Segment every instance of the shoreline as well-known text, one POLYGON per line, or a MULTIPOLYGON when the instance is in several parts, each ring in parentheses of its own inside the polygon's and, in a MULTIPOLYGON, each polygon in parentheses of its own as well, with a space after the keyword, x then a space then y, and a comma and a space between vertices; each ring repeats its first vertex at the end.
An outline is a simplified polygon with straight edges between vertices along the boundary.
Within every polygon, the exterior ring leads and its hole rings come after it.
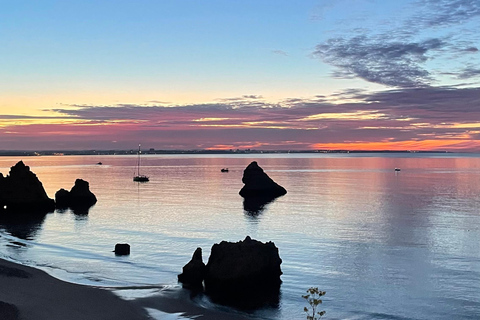
POLYGON ((185 289, 161 290, 156 294, 145 297, 130 299, 123 298, 114 292, 137 288, 116 288, 112 287, 104 288, 72 283, 57 279, 44 271, 0 258, 0 315, 2 320, 110 320, 152 320, 164 318, 149 314, 148 309, 163 314, 169 319, 178 315, 182 319, 223 320, 221 319, 240 320, 252 320, 256 317, 246 317, 239 313, 207 308, 197 304, 192 299, 191 292, 185 289))
POLYGON ((93 320, 152 320, 146 310, 133 302, 122 299, 113 293, 104 289, 65 282, 54 277, 41 270, 19 264, 2 259, 0 259, 0 314, 4 313, 8 316, 7 320, 82 320, 86 319, 93 320))

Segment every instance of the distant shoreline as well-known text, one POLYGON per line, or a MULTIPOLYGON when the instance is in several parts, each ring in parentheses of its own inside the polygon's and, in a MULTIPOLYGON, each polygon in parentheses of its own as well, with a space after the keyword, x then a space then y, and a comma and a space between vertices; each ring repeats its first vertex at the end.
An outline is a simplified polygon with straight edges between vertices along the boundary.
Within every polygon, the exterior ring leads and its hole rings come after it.
MULTIPOLYGON (((169 154, 213 154, 226 155, 230 154, 234 155, 241 154, 301 154, 305 153, 310 154, 344 154, 353 153, 358 154, 364 153, 368 154, 375 153, 384 153, 388 154, 397 153, 407 154, 414 153, 426 154, 441 153, 468 153, 475 154, 475 152, 468 152, 464 151, 460 152, 440 151, 419 151, 405 150, 401 151, 389 150, 382 150, 378 151, 374 150, 248 150, 166 150, 146 149, 141 151, 142 154, 160 155, 169 154)), ((138 151, 133 149, 128 150, 46 150, 42 151, 22 150, 0 150, 0 156, 37 156, 90 155, 136 155, 138 151)))

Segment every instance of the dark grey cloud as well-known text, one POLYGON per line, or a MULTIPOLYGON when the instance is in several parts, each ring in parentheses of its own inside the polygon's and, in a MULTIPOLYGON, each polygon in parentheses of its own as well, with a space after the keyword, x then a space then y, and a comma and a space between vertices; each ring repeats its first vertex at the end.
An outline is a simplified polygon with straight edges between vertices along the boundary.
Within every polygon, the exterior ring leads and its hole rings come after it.
POLYGON ((457 78, 460 79, 468 79, 475 78, 480 76, 480 68, 472 67, 467 67, 457 74, 457 78))
POLYGON ((429 85, 432 79, 429 72, 421 65, 429 59, 428 54, 436 50, 442 49, 446 45, 441 39, 431 39, 420 42, 387 42, 381 38, 369 38, 365 36, 358 36, 349 39, 343 38, 336 38, 330 39, 321 44, 317 45, 313 54, 324 61, 338 68, 335 76, 339 78, 360 78, 370 82, 397 87, 416 87, 429 85))
POLYGON ((480 50, 476 47, 469 47, 463 50, 466 52, 475 53, 476 53, 480 50))

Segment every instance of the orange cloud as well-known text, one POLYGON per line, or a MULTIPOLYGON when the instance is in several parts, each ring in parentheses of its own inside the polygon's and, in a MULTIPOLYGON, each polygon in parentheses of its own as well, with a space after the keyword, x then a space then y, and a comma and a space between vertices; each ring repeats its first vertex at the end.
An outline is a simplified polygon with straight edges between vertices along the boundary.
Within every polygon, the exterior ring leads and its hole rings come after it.
POLYGON ((412 150, 413 151, 426 151, 441 150, 454 151, 480 149, 480 140, 419 140, 417 141, 392 141, 370 142, 361 142, 329 143, 320 143, 312 145, 313 149, 343 150, 375 151, 385 150, 398 151, 412 150))

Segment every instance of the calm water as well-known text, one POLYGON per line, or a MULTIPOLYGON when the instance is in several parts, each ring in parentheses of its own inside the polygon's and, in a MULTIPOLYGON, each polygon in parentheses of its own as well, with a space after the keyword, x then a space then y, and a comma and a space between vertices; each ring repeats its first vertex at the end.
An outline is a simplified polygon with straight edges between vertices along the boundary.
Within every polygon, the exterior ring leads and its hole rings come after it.
MULTIPOLYGON (((198 246, 203 247, 206 262, 212 245, 223 240, 240 241, 247 235, 261 241, 275 241, 283 261, 281 302, 278 309, 261 309, 252 316, 267 319, 304 319, 302 294, 313 285, 327 292, 324 301, 325 319, 480 319, 480 155, 397 154, 341 155, 286 155, 196 156, 183 155, 143 156, 143 172, 151 177, 151 182, 140 184, 132 181, 136 156, 92 156, 30 157, 22 159, 39 177, 51 198, 59 188, 71 189, 76 178, 86 179, 99 201, 86 215, 68 211, 49 214, 44 219, 28 226, 0 225, 0 253, 3 257, 41 268, 62 279, 92 285, 111 286, 165 285, 177 288, 176 277, 198 246), (288 194, 269 204, 257 216, 246 212, 239 194, 243 169, 254 159, 272 178, 288 190, 288 194), (116 257, 111 253, 116 242, 129 242, 133 253, 127 257, 116 257), (220 173, 221 167, 229 167, 230 173, 220 173), (403 170, 396 174, 394 167, 399 167, 403 170)), ((1 157, 0 172, 5 173, 21 158, 1 157)), ((214 308, 206 299, 201 304, 214 308)))

